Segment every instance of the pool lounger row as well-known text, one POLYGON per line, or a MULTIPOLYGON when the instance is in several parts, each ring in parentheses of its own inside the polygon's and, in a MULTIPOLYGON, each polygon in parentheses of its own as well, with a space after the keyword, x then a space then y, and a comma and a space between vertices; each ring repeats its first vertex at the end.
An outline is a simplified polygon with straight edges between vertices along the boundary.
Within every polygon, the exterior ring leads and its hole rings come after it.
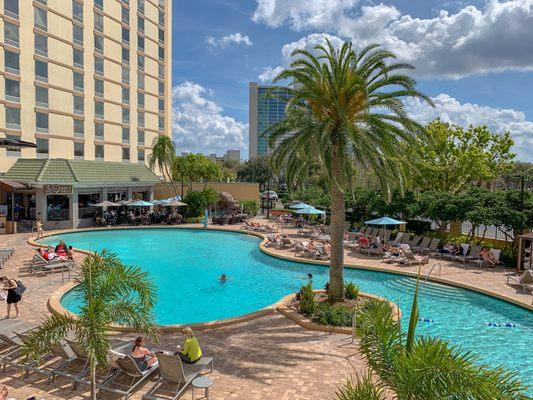
POLYGON ((0 268, 4 267, 3 266, 7 261, 14 253, 15 252, 14 248, 0 248, 0 268))

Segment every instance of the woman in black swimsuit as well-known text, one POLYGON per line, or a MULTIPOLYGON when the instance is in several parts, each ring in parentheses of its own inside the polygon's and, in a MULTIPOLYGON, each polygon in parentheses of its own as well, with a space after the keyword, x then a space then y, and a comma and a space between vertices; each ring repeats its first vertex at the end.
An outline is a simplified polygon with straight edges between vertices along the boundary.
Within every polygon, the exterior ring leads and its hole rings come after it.
POLYGON ((154 353, 149 350, 143 346, 143 337, 139 337, 135 339, 135 343, 132 350, 131 357, 135 362, 140 370, 143 371, 152 366, 157 360, 157 358, 154 353))
POLYGON ((0 283, 4 284, 3 290, 7 290, 7 300, 6 298, 7 306, 7 314, 4 319, 10 319, 11 304, 13 304, 15 309, 16 314, 13 318, 19 318, 19 311, 18 302, 20 302, 23 296, 16 291, 18 286, 16 280, 4 276, 0 278, 0 283))

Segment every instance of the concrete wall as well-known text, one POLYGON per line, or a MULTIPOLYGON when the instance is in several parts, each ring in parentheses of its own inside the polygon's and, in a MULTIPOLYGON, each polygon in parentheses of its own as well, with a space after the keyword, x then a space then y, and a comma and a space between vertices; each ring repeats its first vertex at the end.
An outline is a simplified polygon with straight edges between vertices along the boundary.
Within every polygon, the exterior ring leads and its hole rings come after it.
MULTIPOLYGON (((237 201, 249 201, 247 200, 259 201, 259 184, 255 183, 208 183, 207 187, 212 188, 218 192, 229 192, 237 201)), ((171 197, 174 195, 172 187, 169 183, 161 183, 156 185, 155 190, 155 199, 163 199, 171 197)), ((193 183, 193 190, 203 190, 205 183, 193 183)), ((177 182, 178 194, 181 192, 181 184, 177 182)), ((189 189, 189 188, 186 184, 183 191, 185 195, 189 189)))

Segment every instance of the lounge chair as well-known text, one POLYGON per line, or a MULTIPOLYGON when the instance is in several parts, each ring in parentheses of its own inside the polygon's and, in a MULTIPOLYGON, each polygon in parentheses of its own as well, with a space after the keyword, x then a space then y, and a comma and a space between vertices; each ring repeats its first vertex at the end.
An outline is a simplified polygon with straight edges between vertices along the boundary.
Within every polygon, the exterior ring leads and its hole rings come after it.
POLYGON ((158 354, 160 377, 154 386, 142 396, 143 399, 150 400, 163 399, 161 398, 175 400, 182 396, 195 378, 199 376, 206 368, 210 368, 210 372, 213 372, 213 359, 205 356, 193 364, 186 364, 182 362, 179 356, 175 355, 158 354), (162 390, 165 384, 171 385, 174 388, 171 390, 162 390), (159 391, 160 395, 157 394, 159 391))
POLYGON ((473 245, 475 246, 471 246, 469 253, 465 258, 465 262, 476 262, 480 260, 479 253, 481 252, 482 248, 482 246, 478 245, 473 245))
POLYGON ((432 239, 428 237, 423 237, 421 242, 416 246, 412 246, 411 249, 412 251, 416 252, 420 252, 422 253, 429 250, 429 246, 432 239))
POLYGON ((405 233, 401 238, 399 244, 410 244, 410 235, 409 233, 405 233))
POLYGON ((324 247, 325 246, 317 246, 317 250, 311 254, 312 258, 320 260, 329 260, 330 258, 330 253, 325 250, 324 247))
POLYGON ((0 266, 1 268, 14 253, 15 252, 14 248, 0 248, 0 266))
POLYGON ((413 266, 414 265, 421 265, 428 264, 429 262, 429 256, 414 255, 410 250, 406 250, 408 251, 402 251, 403 257, 403 259, 398 260, 398 264, 403 265, 413 266))
POLYGON ((521 286, 524 292, 528 290, 533 292, 533 270, 527 270, 521 275, 517 274, 513 275, 507 275, 507 285, 517 285, 521 286))
POLYGON ((152 374, 157 370, 159 366, 158 362, 155 363, 150 367, 143 371, 140 370, 134 360, 129 355, 125 355, 116 359, 115 362, 118 369, 105 380, 97 385, 98 390, 120 396, 127 400, 131 394, 132 394, 149 379, 152 374))
POLYGON ((453 260, 456 261, 461 261, 464 263, 466 263, 468 256, 469 258, 470 252, 470 244, 464 243, 461 244, 462 254, 453 256, 453 260))
POLYGON ((417 247, 421 242, 423 238, 422 236, 418 235, 417 235, 412 238, 409 243, 411 249, 412 248, 417 247))
POLYGON ((49 372, 49 382, 51 382, 58 376, 64 377, 73 381, 73 389, 76 389, 78 383, 82 383, 88 374, 89 372, 89 362, 85 352, 80 350, 80 346, 71 341, 67 340, 68 348, 65 344, 52 349, 53 353, 60 357, 61 361, 59 365, 49 372), (80 352, 77 355, 73 348, 74 347, 80 352))
POLYGON ((401 240, 405 234, 404 232, 398 232, 398 233, 393 241, 392 239, 391 242, 399 244, 400 242, 401 244, 401 240))
POLYGON ((44 259, 39 253, 35 253, 30 263, 29 270, 28 270, 30 275, 36 272, 43 272, 66 271, 73 268, 75 265, 72 260, 51 260, 51 261, 44 259))
POLYGON ((285 237, 281 239, 281 248, 284 249, 291 249, 295 246, 295 242, 292 240, 288 238, 285 237))
POLYGON ((474 260, 473 262, 481 267, 486 266, 496 266, 498 265, 505 266, 504 262, 500 260, 501 252, 501 250, 492 248, 490 251, 492 254, 495 261, 494 264, 488 262, 482 259, 474 260))
POLYGON ((385 242, 389 242, 390 236, 391 236, 391 232, 392 231, 386 230, 383 236, 383 241, 385 242))

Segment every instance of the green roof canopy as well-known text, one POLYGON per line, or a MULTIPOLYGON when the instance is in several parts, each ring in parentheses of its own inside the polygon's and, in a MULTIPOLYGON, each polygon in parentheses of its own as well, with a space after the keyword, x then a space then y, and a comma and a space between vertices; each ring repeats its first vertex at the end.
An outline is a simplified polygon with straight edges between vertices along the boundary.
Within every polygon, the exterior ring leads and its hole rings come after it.
POLYGON ((149 168, 142 164, 78 160, 56 159, 19 159, 2 178, 29 184, 58 184, 78 186, 91 185, 97 185, 138 184, 154 184, 161 181, 149 168))

